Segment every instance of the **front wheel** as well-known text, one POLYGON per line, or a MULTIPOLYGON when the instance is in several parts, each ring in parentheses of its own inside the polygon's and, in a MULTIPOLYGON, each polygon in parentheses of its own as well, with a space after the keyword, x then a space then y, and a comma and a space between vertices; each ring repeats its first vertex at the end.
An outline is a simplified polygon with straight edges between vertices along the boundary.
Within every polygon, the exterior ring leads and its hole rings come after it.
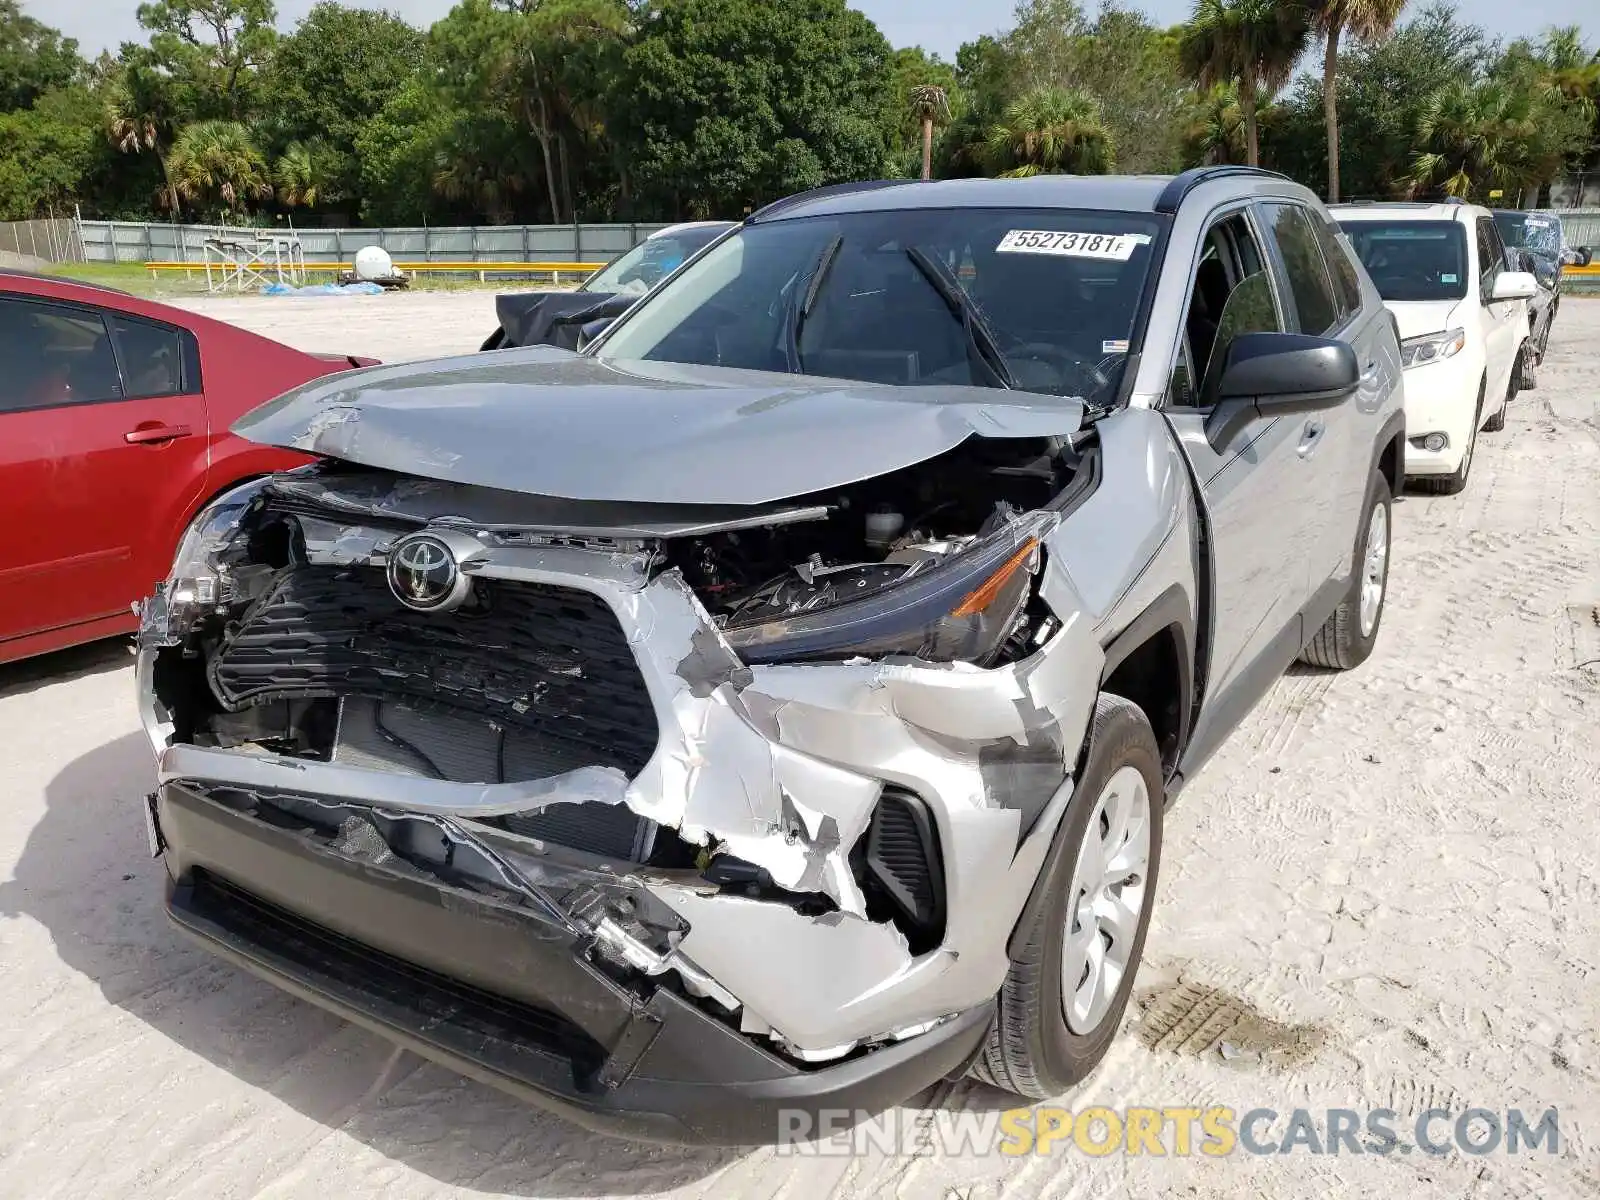
POLYGON ((1316 666, 1342 670, 1354 668, 1369 658, 1376 641, 1386 599, 1391 540, 1391 494, 1385 476, 1375 470, 1368 491, 1349 589, 1335 610, 1302 651, 1300 661, 1316 666))
POLYGON ((1119 697, 1103 693, 1097 699, 1087 759, 1035 895, 1043 898, 1020 931, 1026 938, 1004 981, 986 1046, 970 1070, 976 1078, 1025 1098, 1037 1100, 1057 1095, 1087 1077, 1108 1051, 1129 999, 1150 920, 1161 850, 1165 794, 1160 754, 1150 724, 1141 708, 1119 697))

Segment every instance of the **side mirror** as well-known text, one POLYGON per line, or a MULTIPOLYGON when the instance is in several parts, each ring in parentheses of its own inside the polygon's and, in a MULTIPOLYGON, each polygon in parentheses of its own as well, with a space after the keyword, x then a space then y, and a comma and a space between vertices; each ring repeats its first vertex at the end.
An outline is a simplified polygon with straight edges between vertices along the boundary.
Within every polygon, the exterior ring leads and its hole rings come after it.
POLYGON ((1537 279, 1533 274, 1522 271, 1507 271, 1499 274, 1495 279, 1492 289, 1490 299, 1495 302, 1525 300, 1533 298, 1537 294, 1538 286, 1537 279))
POLYGON ((1285 414, 1318 411, 1337 406, 1357 389, 1361 379, 1356 354, 1351 345, 1334 339, 1294 333, 1260 332, 1239 334, 1228 344, 1205 424, 1207 442, 1219 453, 1243 427, 1258 419, 1268 419, 1285 414))
POLYGON ((1588 247, 1576 247, 1577 262, 1576 265, 1583 268, 1589 267, 1592 262, 1592 250, 1588 247))

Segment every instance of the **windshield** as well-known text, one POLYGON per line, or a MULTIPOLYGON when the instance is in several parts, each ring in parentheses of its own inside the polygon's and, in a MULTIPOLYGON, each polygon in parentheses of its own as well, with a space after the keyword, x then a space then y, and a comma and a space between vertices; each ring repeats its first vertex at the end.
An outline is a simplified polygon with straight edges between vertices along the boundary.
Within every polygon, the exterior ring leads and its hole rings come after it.
POLYGON ((582 284, 579 290, 601 294, 643 295, 689 257, 700 250, 727 229, 726 224, 691 228, 648 238, 614 260, 582 284))
POLYGON ((1467 250, 1463 227, 1454 221, 1348 221, 1340 222, 1384 301, 1429 301, 1462 299, 1467 295, 1467 250))
POLYGON ((906 210, 781 219, 747 225, 629 313, 596 351, 604 359, 665 361, 807 374, 879 383, 1011 386, 1103 404, 1114 398, 1126 361, 1161 219, 1150 214, 1057 209, 906 210))
POLYGON ((1550 216, 1508 210, 1494 212, 1494 218, 1503 242, 1509 247, 1525 248, 1537 257, 1555 260, 1560 257, 1562 236, 1559 220, 1550 216))

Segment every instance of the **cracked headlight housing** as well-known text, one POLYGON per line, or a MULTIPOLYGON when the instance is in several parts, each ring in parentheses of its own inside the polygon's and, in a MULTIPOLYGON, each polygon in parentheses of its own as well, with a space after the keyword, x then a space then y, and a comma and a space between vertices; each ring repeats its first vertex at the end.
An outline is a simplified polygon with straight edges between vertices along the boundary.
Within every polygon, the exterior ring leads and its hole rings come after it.
POLYGON ((960 660, 982 663, 998 651, 1015 627, 1029 596, 1044 537, 1058 519, 1053 513, 1039 512, 1021 518, 932 569, 913 574, 869 596, 781 618, 725 628, 724 637, 743 660, 751 664, 828 660, 863 655, 907 654, 941 663, 960 660))
POLYGON ((259 478, 230 489, 202 510, 181 537, 168 578, 159 584, 151 597, 134 605, 141 618, 141 640, 170 641, 174 631, 188 628, 199 616, 223 606, 232 599, 232 580, 225 553, 242 537, 245 521, 255 508, 268 480, 259 478))
POLYGON ((1401 360, 1403 368, 1408 369, 1451 358, 1465 347, 1465 329, 1457 328, 1442 332, 1428 334, 1406 339, 1401 344, 1401 360))

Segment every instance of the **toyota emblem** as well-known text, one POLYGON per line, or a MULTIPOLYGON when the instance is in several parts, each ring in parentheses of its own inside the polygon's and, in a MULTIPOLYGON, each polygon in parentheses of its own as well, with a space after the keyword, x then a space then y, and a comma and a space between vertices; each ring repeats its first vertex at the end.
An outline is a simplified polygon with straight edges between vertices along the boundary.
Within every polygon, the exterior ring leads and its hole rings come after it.
POLYGON ((447 544, 437 537, 426 534, 415 534, 398 539, 388 555, 387 581, 393 594, 406 606, 419 611, 446 611, 459 607, 466 597, 469 581, 462 576, 455 555, 447 544))

